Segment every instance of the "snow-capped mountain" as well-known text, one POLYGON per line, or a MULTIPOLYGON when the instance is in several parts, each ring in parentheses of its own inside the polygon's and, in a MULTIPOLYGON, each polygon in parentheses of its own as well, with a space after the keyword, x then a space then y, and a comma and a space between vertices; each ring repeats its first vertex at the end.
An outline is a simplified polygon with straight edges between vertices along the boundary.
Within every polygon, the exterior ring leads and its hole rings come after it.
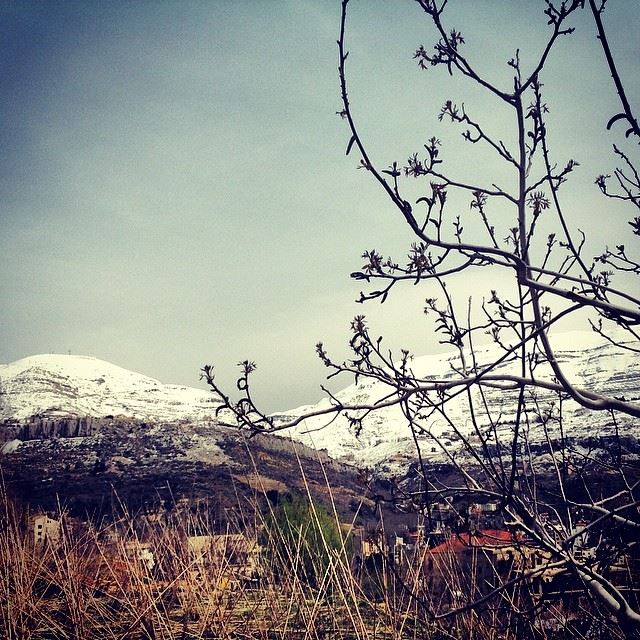
MULTIPOLYGON (((399 471, 416 457, 415 441, 398 405, 374 411, 365 417, 360 434, 356 433, 347 416, 331 414, 309 418, 292 430, 292 437, 327 452, 338 460, 349 461, 385 472, 399 471)), ((637 402, 640 396, 640 354, 603 340, 593 332, 575 332, 561 333, 551 337, 556 357, 568 379, 577 387, 637 402)), ((591 436, 613 434, 616 427, 607 412, 590 411, 573 402, 564 400, 562 408, 564 433, 579 439, 591 436)), ((424 458, 436 461, 445 459, 445 451, 455 450, 458 437, 445 417, 437 411, 419 422, 430 435, 417 435, 424 458)), ((515 392, 485 388, 485 400, 494 421, 500 414, 499 436, 505 439, 510 436, 515 417, 516 401, 515 392)), ((414 374, 424 380, 447 380, 457 376, 451 367, 461 367, 457 353, 414 358, 411 364, 414 374)), ((343 405, 374 404, 389 395, 391 388, 379 382, 365 379, 335 394, 343 405)), ((447 404, 447 416, 462 433, 471 433, 473 429, 471 413, 464 393, 447 404)), ((330 407, 330 401, 326 399, 315 405, 309 405, 284 413, 278 420, 286 420, 330 407)), ((538 390, 536 394, 540 410, 558 412, 557 394, 538 390)), ((489 364, 501 355, 497 345, 477 347, 475 355, 479 364, 489 364)), ((533 411, 529 414, 528 437, 530 442, 538 442, 546 437, 538 418, 533 411)), ((640 434, 640 423, 621 415, 616 425, 620 433, 640 434)), ((476 419, 482 428, 489 425, 478 394, 474 391, 476 419)), ((535 372, 539 379, 553 381, 550 365, 541 365, 535 372)), ((496 368, 493 373, 518 373, 509 365, 504 364, 496 368)), ((628 335, 619 336, 623 343, 631 345, 628 335)), ((557 422, 550 421, 548 429, 557 431, 557 422)), ((528 408, 533 409, 533 400, 529 397, 528 408)), ((352 418, 363 414, 351 411, 352 418)))
MULTIPOLYGON (((27 420, 33 416, 60 417, 122 417, 155 424, 186 423, 215 425, 216 399, 210 392, 189 387, 168 385, 95 358, 63 355, 39 355, 0 366, 0 420, 27 420)), ((363 428, 356 434, 346 415, 311 417, 285 435, 317 449, 324 449, 334 459, 387 472, 399 471, 416 457, 414 440, 400 409, 394 406, 373 411, 363 420, 363 428)), ((636 402, 640 396, 640 354, 605 341, 593 332, 571 332, 551 336, 556 356, 566 376, 575 386, 636 402)), ((619 415, 616 426, 607 412, 590 411, 566 399, 562 405, 564 433, 579 439, 613 433, 614 429, 637 436, 640 432, 639 423, 627 417, 619 415)), ((458 438, 452 426, 443 415, 435 412, 420 423, 430 435, 419 435, 422 452, 426 458, 435 461, 444 459, 443 450, 455 450, 458 438)), ((424 380, 445 380, 455 377, 453 367, 460 367, 458 354, 449 353, 415 358, 412 362, 413 374, 424 380)), ((514 392, 486 388, 484 401, 493 417, 500 415, 499 437, 510 437, 516 406, 514 392)), ((342 405, 374 404, 389 394, 390 389, 379 382, 364 379, 336 394, 342 405)), ((463 433, 473 429, 469 407, 463 394, 447 404, 447 417, 463 433)), ((278 416, 278 420, 285 420, 329 407, 330 400, 326 399, 317 404, 300 407, 278 416)), ((542 411, 559 411, 556 394, 537 390, 537 401, 542 411)), ((532 410, 528 417, 529 442, 541 441, 545 435, 538 418, 532 410)), ((480 364, 492 362, 500 354, 496 345, 480 346, 474 354, 480 364)), ((536 371, 538 379, 553 380, 549 365, 541 365, 536 371)), ((488 426, 480 403, 476 403, 476 418, 481 427, 488 426)), ((515 373, 506 365, 500 365, 492 373, 515 373)), ((617 341, 629 342, 624 333, 617 341)), ((550 430, 558 423, 550 421, 550 430)), ((528 408, 534 407, 529 397, 528 408)))
POLYGON ((0 465, 4 485, 10 487, 13 496, 42 509, 57 510, 61 504, 79 513, 98 513, 117 496, 117 505, 127 505, 132 513, 141 508, 147 513, 189 500, 204 500, 225 513, 254 498, 257 492, 306 492, 310 483, 312 495, 321 499, 326 478, 341 489, 336 508, 349 520, 353 517, 352 504, 363 496, 357 469, 331 460, 327 456, 288 439, 266 434, 251 439, 251 456, 246 439, 237 429, 220 426, 215 419, 216 399, 206 390, 165 384, 95 358, 63 355, 40 355, 0 366, 0 465))
POLYGON ((7 364, 0 364, 0 420, 12 419, 23 420, 35 415, 45 415, 49 417, 86 416, 96 417, 121 416, 152 422, 205 422, 213 419, 217 403, 211 392, 184 386, 168 385, 96 358, 76 355, 35 355, 7 364))

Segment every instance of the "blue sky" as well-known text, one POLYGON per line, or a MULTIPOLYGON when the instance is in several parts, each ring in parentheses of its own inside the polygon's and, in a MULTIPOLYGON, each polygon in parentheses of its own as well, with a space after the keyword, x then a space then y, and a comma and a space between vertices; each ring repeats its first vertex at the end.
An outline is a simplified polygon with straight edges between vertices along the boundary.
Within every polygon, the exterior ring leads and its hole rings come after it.
MULTIPOLYGON (((3 231, 0 240, 0 361, 7 362, 35 353, 64 352, 93 355, 168 382, 197 385, 200 366, 213 361, 222 379, 232 385, 235 363, 246 357, 258 361, 257 392, 271 410, 318 400, 325 370, 314 356, 314 344, 322 338, 333 353, 343 354, 350 317, 363 311, 391 346, 426 353, 437 348, 437 339, 421 312, 427 290, 410 286, 384 304, 364 308, 354 303, 360 287, 347 276, 361 265, 361 251, 372 247, 397 255, 412 239, 378 189, 344 152, 348 136, 344 124, 335 114, 340 108, 336 67, 339 3, 322 0, 231 2, 24 1, 0 5, 0 219, 3 231)), ((433 134, 442 138, 452 173, 505 177, 490 156, 464 146, 458 131, 435 120, 445 98, 459 100, 506 141, 513 128, 498 104, 440 71, 420 71, 411 56, 418 45, 431 46, 434 33, 416 3, 352 0, 349 28, 349 68, 353 109, 374 158, 382 164, 403 160, 433 134)), ((613 167, 610 143, 603 126, 618 107, 587 12, 573 20, 578 31, 561 43, 543 78, 559 163, 572 156, 584 164, 567 195, 577 227, 599 223, 592 179, 613 167)), ((505 63, 519 47, 524 62, 535 60, 547 31, 542 2, 450 0, 449 23, 465 33, 467 53, 491 79, 509 88, 510 70, 505 63)), ((634 0, 610 0, 605 16, 615 53, 635 105, 640 95, 638 76, 640 13, 634 0)), ((626 225, 622 219, 607 221, 614 231, 626 225)))

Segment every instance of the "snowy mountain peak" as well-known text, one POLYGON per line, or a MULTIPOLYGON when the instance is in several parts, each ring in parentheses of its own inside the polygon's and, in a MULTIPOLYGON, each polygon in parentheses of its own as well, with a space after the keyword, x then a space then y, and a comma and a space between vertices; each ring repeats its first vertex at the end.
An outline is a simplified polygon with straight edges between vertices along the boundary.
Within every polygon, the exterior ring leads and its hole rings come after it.
POLYGON ((73 355, 44 354, 27 357, 8 364, 0 364, 0 419, 25 419, 35 415, 62 416, 85 416, 102 417, 116 415, 151 421, 179 421, 202 422, 212 420, 217 402, 210 392, 189 387, 164 384, 157 380, 93 357, 73 355))
POLYGON ((106 376, 113 381, 129 381, 134 379, 145 380, 155 385, 161 385, 159 381, 128 370, 103 360, 91 356, 58 354, 40 354, 23 358, 12 363, 0 366, 0 372, 7 376, 19 374, 29 370, 40 369, 66 376, 72 376, 78 379, 90 380, 106 376))
MULTIPOLYGON (((0 420, 25 420, 33 416, 60 417, 127 417, 154 423, 188 422, 198 424, 214 422, 218 401, 212 393, 205 390, 167 384, 92 357, 64 355, 37 355, 0 366, 0 420)), ((325 449, 332 458, 389 472, 405 466, 415 458, 415 443, 401 410, 395 405, 368 414, 360 431, 354 431, 347 416, 319 416, 305 420, 287 435, 315 448, 325 449)), ((566 375, 576 386, 637 402, 640 391, 640 359, 638 352, 604 340, 592 332, 572 332, 550 336, 558 361, 566 375)), ((607 412, 589 412, 572 402, 566 401, 563 410, 566 433, 579 437, 612 432, 614 425, 607 412)), ((425 456, 436 461, 443 458, 444 453, 434 437, 445 447, 455 447, 458 436, 444 417, 435 412, 424 420, 421 444, 425 456)), ((419 356, 410 361, 414 374, 423 380, 446 379, 454 375, 452 367, 460 364, 456 353, 419 356)), ((483 401, 492 414, 501 416, 498 435, 508 439, 516 405, 513 393, 488 387, 483 401)), ((375 403, 389 394, 389 388, 376 381, 363 380, 335 394, 344 406, 375 403)), ((470 433, 472 417, 462 395, 448 405, 448 417, 461 433, 470 433)), ((495 361, 500 354, 494 344, 478 346, 475 355, 480 365, 495 361)), ((324 399, 319 404, 304 406, 281 415, 278 419, 285 420, 329 407, 330 399, 324 399)), ((621 433, 637 433, 637 422, 622 415, 614 426, 621 433)), ((532 414, 529 437, 532 442, 542 437, 543 433, 532 414)), ((546 363, 536 370, 537 378, 553 380, 553 373, 546 363)), ((554 394, 538 390, 537 402, 550 404, 558 399, 554 394)), ((509 373, 512 366, 505 362, 494 369, 494 373, 509 373)), ((615 341, 629 342, 628 334, 615 341)), ((482 419, 482 410, 475 417, 482 419)))
MULTIPOLYGON (((404 467, 416 456, 415 441, 399 406, 395 405, 369 413, 351 411, 351 417, 366 415, 361 430, 354 430, 347 416, 330 414, 306 419, 289 433, 292 437, 312 446, 326 449, 331 456, 339 460, 350 461, 385 472, 393 472, 404 467)), ((637 402, 640 391, 640 358, 637 352, 623 347, 623 342, 637 350, 640 346, 626 334, 617 332, 614 345, 593 332, 573 331, 549 336, 558 362, 569 379, 578 387, 637 402)), ((448 420, 437 412, 423 412, 429 416, 419 421, 422 431, 419 437, 422 453, 427 459, 439 461, 447 459, 445 451, 453 451, 459 438, 448 419, 452 421, 460 433, 470 434, 472 427, 470 411, 464 395, 459 395, 447 405, 448 420)), ((620 433, 637 433, 637 423, 626 416, 620 416, 615 426, 607 412, 589 412, 575 403, 566 401, 563 414, 566 433, 579 438, 591 435, 607 435, 617 428, 620 433)), ((517 393, 488 388, 484 392, 483 403, 476 396, 475 419, 482 423, 486 405, 493 417, 500 416, 499 438, 509 439, 515 414, 517 393)), ((415 357, 410 364, 415 376, 426 382, 433 379, 445 380, 455 376, 452 366, 460 367, 459 354, 450 352, 441 354, 415 357)), ((392 390, 378 381, 362 380, 334 394, 344 406, 372 405, 387 397, 392 390)), ((475 356, 480 366, 496 361, 502 353, 494 343, 476 348, 475 356)), ((315 405, 307 405, 283 414, 278 418, 283 421, 328 408, 330 402, 326 399, 315 405)), ((533 416, 528 436, 532 442, 540 441, 545 435, 533 416)), ((548 408, 557 398, 554 393, 537 390, 537 402, 548 408)), ((535 371, 538 379, 555 380, 550 367, 545 362, 535 371)), ((505 362, 494 369, 493 373, 517 373, 512 364, 505 362)))

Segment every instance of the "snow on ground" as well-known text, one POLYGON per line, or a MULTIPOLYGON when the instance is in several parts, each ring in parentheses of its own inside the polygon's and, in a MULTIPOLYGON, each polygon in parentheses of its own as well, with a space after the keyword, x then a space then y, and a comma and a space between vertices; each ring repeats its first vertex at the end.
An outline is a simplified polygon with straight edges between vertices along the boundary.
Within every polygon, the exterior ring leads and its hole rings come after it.
MULTIPOLYGON (((407 461, 415 458, 415 443, 407 422, 398 406, 375 410, 364 419, 359 436, 345 415, 311 417, 290 431, 291 437, 318 448, 324 448, 335 458, 391 472, 406 465, 407 461)), ((605 341, 594 332, 575 331, 550 336, 556 357, 568 379, 576 386, 613 396, 625 396, 627 400, 637 400, 640 395, 640 358, 638 354, 605 341)), ((614 427, 607 412, 591 412, 573 402, 565 402, 563 408, 566 432, 578 437, 591 435, 613 433, 614 427)), ((459 355, 452 352, 443 355, 417 357, 411 362, 414 374, 425 381, 455 377, 452 366, 460 367, 459 355)), ((389 394, 390 388, 376 381, 362 380, 359 384, 350 386, 335 395, 344 405, 374 404, 389 394)), ((494 417, 501 413, 502 419, 501 435, 505 440, 510 435, 516 407, 515 393, 492 389, 486 389, 486 400, 494 417)), ((420 421, 422 425, 452 452, 456 447, 456 437, 452 426, 442 414, 436 412, 420 421)), ((473 428, 470 411, 464 393, 447 404, 447 417, 464 433, 470 433, 473 428)), ((423 453, 427 459, 444 461, 446 457, 440 446, 432 437, 421 435, 418 439, 423 453)), ((481 365, 493 362, 500 353, 495 344, 479 346, 475 355, 481 365)), ((315 405, 309 405, 284 413, 279 419, 289 419, 328 407, 330 401, 326 399, 315 405)), ((529 435, 530 441, 540 441, 545 434, 533 415, 529 435)), ((623 416, 618 420, 621 431, 640 432, 636 422, 623 416)), ((536 369, 536 377, 553 382, 552 369, 546 364, 536 369)), ((538 398, 544 408, 557 401, 555 394, 538 391, 538 398)), ((518 373, 511 365, 502 364, 493 373, 518 373)), ((480 409, 476 417, 483 427, 487 424, 480 409)), ((627 335, 614 334, 627 342, 627 335)), ((351 411, 352 417, 363 414, 351 411)), ((476 410, 482 406, 477 401, 476 410)), ((480 400, 476 391, 474 398, 480 400)))
POLYGON ((148 421, 212 421, 217 403, 213 395, 207 391, 184 386, 166 385, 152 378, 130 371, 96 358, 84 356, 47 354, 32 356, 0 366, 0 419, 25 419, 36 414, 46 414, 50 416, 125 416, 148 421))

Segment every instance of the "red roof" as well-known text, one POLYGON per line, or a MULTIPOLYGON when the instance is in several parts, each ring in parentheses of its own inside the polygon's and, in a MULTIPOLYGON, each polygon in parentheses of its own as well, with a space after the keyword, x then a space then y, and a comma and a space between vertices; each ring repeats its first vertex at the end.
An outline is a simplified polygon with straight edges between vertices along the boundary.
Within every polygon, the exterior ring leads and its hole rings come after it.
POLYGON ((498 548, 512 545, 516 543, 517 539, 512 533, 502 530, 485 530, 472 533, 466 533, 456 534, 452 536, 446 541, 430 550, 430 553, 458 553, 471 548, 498 548))

